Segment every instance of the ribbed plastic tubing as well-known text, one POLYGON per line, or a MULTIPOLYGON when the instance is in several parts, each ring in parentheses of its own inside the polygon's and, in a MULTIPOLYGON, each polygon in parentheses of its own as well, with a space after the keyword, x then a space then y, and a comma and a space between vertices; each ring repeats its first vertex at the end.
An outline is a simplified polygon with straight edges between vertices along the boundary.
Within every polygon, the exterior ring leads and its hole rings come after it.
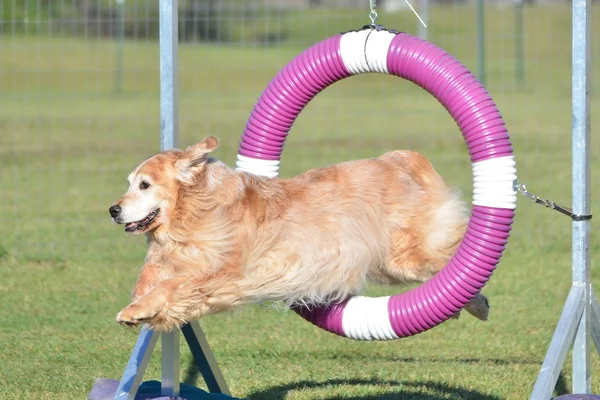
POLYGON ((454 119, 466 143, 472 164, 474 183, 473 205, 466 233, 457 250, 448 263, 437 275, 414 289, 395 295, 377 298, 355 296, 338 303, 316 308, 293 307, 298 314, 318 327, 335 334, 358 340, 390 340, 418 334, 439 325, 459 311, 479 293, 493 273, 506 247, 515 214, 516 202, 516 166, 508 133, 502 117, 489 93, 473 74, 455 58, 434 44, 408 34, 369 26, 359 30, 336 35, 320 42, 302 52, 277 73, 256 102, 244 130, 238 152, 237 169, 261 175, 276 177, 284 143, 296 118, 308 103, 318 94, 332 84, 354 75, 365 73, 385 73, 405 79, 419 86, 435 97, 454 119))

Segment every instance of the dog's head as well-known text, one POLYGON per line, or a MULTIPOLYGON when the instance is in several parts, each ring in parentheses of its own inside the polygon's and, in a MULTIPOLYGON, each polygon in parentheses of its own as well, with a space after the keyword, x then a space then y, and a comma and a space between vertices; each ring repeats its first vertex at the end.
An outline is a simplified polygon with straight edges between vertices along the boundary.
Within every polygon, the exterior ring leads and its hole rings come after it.
POLYGON ((176 202, 180 186, 192 184, 198 180, 204 170, 208 159, 207 155, 218 147, 218 140, 211 136, 183 151, 177 150, 170 150, 159 153, 142 162, 128 177, 129 188, 125 194, 109 208, 109 212, 114 222, 125 225, 125 231, 132 235, 144 233, 154 230, 166 221, 176 202))

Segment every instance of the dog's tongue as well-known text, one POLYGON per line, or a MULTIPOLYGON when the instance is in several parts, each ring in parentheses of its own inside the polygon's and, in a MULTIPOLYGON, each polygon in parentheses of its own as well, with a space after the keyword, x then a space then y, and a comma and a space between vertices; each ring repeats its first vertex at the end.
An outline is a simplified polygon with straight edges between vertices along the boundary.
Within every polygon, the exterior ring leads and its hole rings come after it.
POLYGON ((131 222, 133 223, 129 223, 125 224, 125 231, 128 232, 132 232, 136 230, 138 226, 138 223, 136 222, 131 222))

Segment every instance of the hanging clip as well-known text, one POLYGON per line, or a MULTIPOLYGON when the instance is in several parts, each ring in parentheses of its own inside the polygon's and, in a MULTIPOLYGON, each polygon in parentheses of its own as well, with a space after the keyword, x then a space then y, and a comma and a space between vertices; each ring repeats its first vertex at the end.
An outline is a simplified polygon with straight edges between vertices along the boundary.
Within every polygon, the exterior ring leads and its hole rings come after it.
POLYGON ((370 10, 369 17, 371 21, 371 26, 376 26, 375 20, 376 21, 378 15, 375 9, 376 7, 376 0, 370 0, 370 10))
POLYGON ((571 208, 561 206, 550 200, 543 199, 529 192, 524 184, 520 184, 515 181, 513 185, 514 190, 523 195, 527 197, 535 203, 557 211, 561 213, 570 217, 574 221, 584 221, 592 219, 592 214, 577 214, 573 213, 571 208))

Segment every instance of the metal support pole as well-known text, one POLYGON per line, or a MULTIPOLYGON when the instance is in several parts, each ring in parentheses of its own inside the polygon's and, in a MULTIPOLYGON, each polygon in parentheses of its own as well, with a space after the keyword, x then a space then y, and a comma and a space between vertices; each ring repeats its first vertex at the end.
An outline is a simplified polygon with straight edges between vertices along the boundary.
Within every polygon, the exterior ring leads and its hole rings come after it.
POLYGON ((521 90, 524 86, 525 75, 524 68, 525 57, 524 46, 524 0, 516 0, 515 7, 515 54, 515 72, 517 83, 517 87, 521 90))
MULTIPOLYGON (((143 326, 124 373, 115 391, 114 400, 134 400, 157 341, 161 335, 161 362, 162 376, 160 392, 163 397, 178 398, 180 393, 180 331, 177 329, 171 332, 161 334, 143 326)), ((177 0, 159 0, 160 60, 160 147, 162 151, 176 147, 178 142, 178 75, 177 62, 178 40, 178 9, 177 0)), ((183 333, 194 358, 211 392, 229 394, 230 392, 223 375, 209 346, 205 336, 196 320, 182 327, 183 333)), ((101 396, 104 400, 107 383, 101 380, 93 389, 94 396, 101 396)), ((101 398, 93 396, 94 400, 101 398)))
POLYGON ((477 14, 477 50, 478 72, 478 79, 485 87, 486 81, 485 51, 485 24, 484 15, 485 5, 484 0, 477 0, 477 6, 476 10, 477 14))
POLYGON ((178 82, 177 78, 178 62, 178 0, 159 0, 160 68, 160 130, 161 150, 167 150, 177 146, 178 138, 178 82))
MULTIPOLYGON (((572 182, 573 212, 582 215, 591 214, 590 175, 590 65, 591 43, 590 26, 591 0, 574 0, 572 6, 572 145, 572 182)), ((573 350, 573 393, 584 394, 591 394, 591 386, 590 336, 591 290, 590 245, 591 220, 572 222, 572 243, 573 283, 585 287, 584 300, 586 305, 575 339, 573 350)))
POLYGON ((117 19, 116 23, 117 27, 117 48, 115 72, 115 92, 121 95, 123 88, 124 60, 124 47, 125 25, 125 0, 116 0, 116 7, 117 19))
MULTIPOLYGON (((178 0, 159 0, 159 7, 160 83, 160 143, 161 151, 167 150, 177 147, 178 143, 178 0)), ((180 382, 180 375, 179 330, 162 335, 161 368, 162 372, 161 395, 175 397, 179 396, 180 382)))
POLYGON ((176 397, 179 395, 180 389, 180 350, 179 346, 180 340, 180 333, 177 329, 170 332, 161 334, 161 393, 163 396, 176 397))
MULTIPOLYGON (((531 396, 531 400, 545 400, 551 397, 568 348, 573 343, 572 362, 573 394, 591 394, 591 346, 592 340, 600 353, 600 307, 593 293, 591 281, 590 250, 591 219, 572 221, 572 287, 531 396)), ((573 0, 572 7, 572 201, 572 210, 575 215, 591 215, 590 170, 590 86, 591 36, 590 31, 591 0, 573 0)))
MULTIPOLYGON (((419 14, 425 25, 429 25, 428 18, 428 13, 429 9, 428 0, 419 0, 419 14)), ((417 21, 418 27, 418 36, 424 40, 428 40, 428 30, 421 21, 417 21)))

